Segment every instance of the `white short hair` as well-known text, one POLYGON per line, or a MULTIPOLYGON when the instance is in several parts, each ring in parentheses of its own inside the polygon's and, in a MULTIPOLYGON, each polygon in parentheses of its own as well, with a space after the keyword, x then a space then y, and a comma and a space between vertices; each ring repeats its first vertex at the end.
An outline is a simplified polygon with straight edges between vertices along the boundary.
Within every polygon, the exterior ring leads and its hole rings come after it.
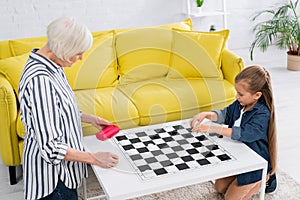
POLYGON ((86 26, 72 18, 63 17, 55 20, 49 24, 47 29, 48 45, 51 51, 59 58, 65 61, 70 61, 70 58, 75 55, 86 51, 91 48, 93 42, 93 38, 91 33, 86 26))

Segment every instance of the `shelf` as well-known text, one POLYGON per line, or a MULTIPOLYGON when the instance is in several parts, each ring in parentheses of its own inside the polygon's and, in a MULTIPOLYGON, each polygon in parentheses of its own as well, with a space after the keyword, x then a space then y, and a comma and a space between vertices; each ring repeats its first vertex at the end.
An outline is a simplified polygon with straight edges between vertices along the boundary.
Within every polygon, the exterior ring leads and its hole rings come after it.
POLYGON ((214 11, 212 12, 203 12, 195 13, 191 13, 190 16, 195 17, 202 17, 217 16, 222 16, 228 14, 222 11, 214 11))
POLYGON ((209 11, 205 11, 205 1, 204 3, 204 7, 200 7, 202 8, 199 10, 195 9, 196 3, 195 5, 195 0, 186 0, 186 13, 189 17, 196 18, 206 17, 221 16, 223 17, 223 26, 226 30, 227 26, 227 15, 228 15, 226 7, 226 0, 218 0, 218 4, 222 4, 215 10, 211 7, 215 5, 213 4, 209 4, 209 11), (220 11, 220 7, 221 5, 221 9, 220 11))

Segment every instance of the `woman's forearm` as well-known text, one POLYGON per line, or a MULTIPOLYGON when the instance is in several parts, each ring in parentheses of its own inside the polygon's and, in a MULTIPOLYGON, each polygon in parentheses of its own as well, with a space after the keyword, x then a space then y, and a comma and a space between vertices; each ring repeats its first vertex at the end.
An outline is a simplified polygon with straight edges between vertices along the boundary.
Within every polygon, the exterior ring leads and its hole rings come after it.
POLYGON ((81 151, 79 151, 68 147, 66 155, 64 159, 64 160, 76 162, 82 162, 90 164, 99 166, 103 168, 107 168, 116 166, 118 163, 118 159, 119 159, 117 155, 109 152, 99 152, 93 153, 81 151))
POLYGON ((94 158, 90 152, 81 151, 70 148, 68 148, 64 160, 76 162, 82 162, 90 164, 93 164, 94 162, 94 158))
POLYGON ((95 116, 88 114, 82 113, 81 116, 81 121, 87 123, 91 123, 93 119, 91 119, 95 116))

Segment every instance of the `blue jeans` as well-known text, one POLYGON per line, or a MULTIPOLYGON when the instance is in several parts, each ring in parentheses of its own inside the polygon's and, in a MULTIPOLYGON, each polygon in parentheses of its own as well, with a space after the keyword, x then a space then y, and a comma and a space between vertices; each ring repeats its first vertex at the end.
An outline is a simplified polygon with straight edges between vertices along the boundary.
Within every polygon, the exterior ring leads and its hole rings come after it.
POLYGON ((77 189, 70 189, 65 186, 64 183, 59 180, 57 186, 53 192, 47 196, 43 198, 40 199, 42 200, 78 200, 78 198, 77 189))

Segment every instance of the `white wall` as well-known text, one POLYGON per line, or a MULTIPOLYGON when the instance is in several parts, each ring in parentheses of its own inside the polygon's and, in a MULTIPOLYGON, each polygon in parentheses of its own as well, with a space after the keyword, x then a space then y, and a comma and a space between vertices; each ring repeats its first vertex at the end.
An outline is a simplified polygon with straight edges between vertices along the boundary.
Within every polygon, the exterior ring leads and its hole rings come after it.
MULTIPOLYGON (((46 27, 50 21, 61 16, 72 16, 78 18, 89 27, 91 31, 95 31, 128 27, 146 26, 172 23, 183 20, 188 16, 184 13, 186 10, 185 4, 186 0, 91 0, 53 0, 49 1, 45 0, 0 0, 0 22, 1 26, 0 33, 0 40, 12 39, 45 35, 46 27)), ((231 31, 230 37, 228 43, 230 49, 248 48, 252 40, 250 17, 255 12, 283 0, 275 0, 271 1, 265 0, 227 0, 228 20, 228 27, 231 31)), ((214 17, 194 18, 195 29, 205 31, 209 30, 209 24, 215 24, 217 29, 222 29, 222 16, 214 17)), ((215 7, 220 7, 221 0, 206 0, 206 10, 211 10, 215 7)))

